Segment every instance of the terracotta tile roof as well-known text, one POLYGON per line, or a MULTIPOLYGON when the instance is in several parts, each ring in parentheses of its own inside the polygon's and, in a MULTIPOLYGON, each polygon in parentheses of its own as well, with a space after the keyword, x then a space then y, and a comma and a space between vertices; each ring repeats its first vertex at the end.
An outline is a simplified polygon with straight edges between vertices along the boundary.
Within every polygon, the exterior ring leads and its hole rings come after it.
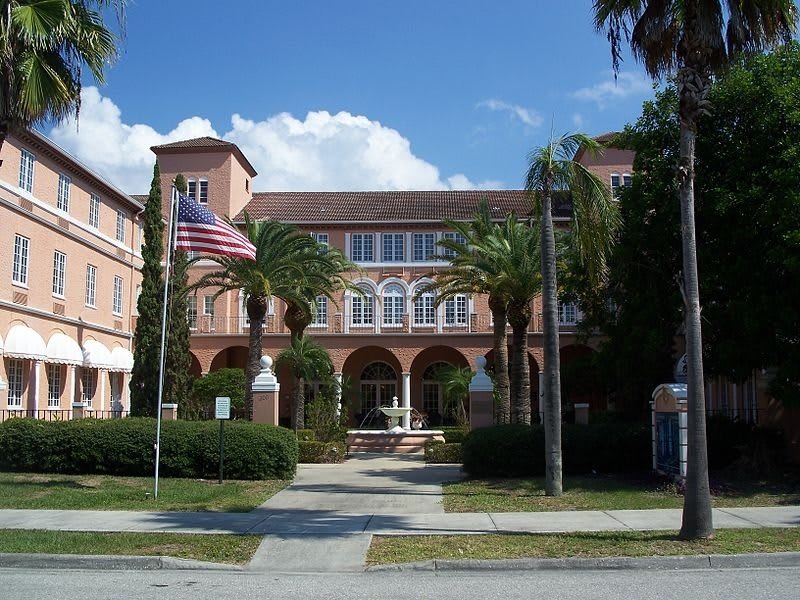
POLYGON ((258 173, 236 144, 223 140, 207 136, 185 140, 154 146, 150 148, 156 155, 163 154, 180 154, 190 152, 217 152, 226 150, 233 153, 248 172, 251 177, 255 177, 258 173))
MULTIPOLYGON (((364 223, 397 222, 440 222, 444 220, 470 220, 475 213, 481 198, 487 197, 492 213, 500 220, 512 211, 522 217, 531 213, 531 202, 526 190, 471 190, 466 191, 384 191, 362 192, 268 192, 254 193, 253 197, 244 210, 256 220, 270 219, 293 223, 364 223)), ((572 208, 562 201, 554 212, 555 217, 569 217, 572 208)), ((243 212, 235 220, 243 221, 243 212)))

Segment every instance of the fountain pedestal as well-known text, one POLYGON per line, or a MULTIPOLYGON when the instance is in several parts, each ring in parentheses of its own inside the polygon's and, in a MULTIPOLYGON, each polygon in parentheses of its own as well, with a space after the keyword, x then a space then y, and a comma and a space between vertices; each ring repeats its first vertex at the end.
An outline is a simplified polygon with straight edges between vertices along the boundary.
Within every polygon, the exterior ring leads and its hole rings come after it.
POLYGON ((381 407, 380 410, 392 420, 387 430, 348 430, 346 442, 349 452, 417 453, 423 452, 425 444, 431 440, 444 441, 443 430, 406 430, 400 424, 400 418, 410 412, 411 407, 399 407, 395 396, 391 407, 381 407))

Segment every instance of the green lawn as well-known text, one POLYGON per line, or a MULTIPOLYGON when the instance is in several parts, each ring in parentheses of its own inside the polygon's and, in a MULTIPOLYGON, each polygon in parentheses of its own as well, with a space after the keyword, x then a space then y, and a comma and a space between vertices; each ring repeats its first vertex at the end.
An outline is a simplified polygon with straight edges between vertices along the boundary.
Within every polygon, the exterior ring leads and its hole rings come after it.
POLYGON ((204 480, 161 478, 159 482, 159 497, 157 501, 152 499, 153 478, 108 476, 104 475, 68 475, 17 473, 0 473, 0 508, 34 509, 119 510, 148 511, 207 511, 248 512, 288 485, 288 481, 275 480, 257 481, 226 481, 221 485, 215 480, 204 480))
MULTIPOLYGON (((630 478, 599 476, 569 477, 564 479, 564 494, 559 497, 545 497, 543 478, 497 479, 480 479, 444 484, 444 509, 449 512, 533 512, 542 511, 682 508, 683 497, 675 485, 654 477, 630 478)), ((758 481, 736 482, 725 480, 716 481, 712 486, 714 507, 771 506, 800 504, 800 484, 790 478, 775 482, 758 481)))
POLYGON ((800 548, 800 528, 764 529, 717 529, 714 539, 688 542, 677 540, 677 531, 659 532, 641 532, 637 531, 554 534, 502 534, 447 536, 374 536, 367 556, 368 564, 388 564, 438 559, 502 559, 525 558, 560 558, 575 557, 588 558, 634 556, 656 556, 796 551, 800 548))
POLYGON ((245 535, 200 535, 165 533, 115 533, 65 532, 34 530, 0 530, 0 553, 78 554, 99 555, 167 556, 229 564, 246 564, 252 557, 261 541, 261 536, 245 535))

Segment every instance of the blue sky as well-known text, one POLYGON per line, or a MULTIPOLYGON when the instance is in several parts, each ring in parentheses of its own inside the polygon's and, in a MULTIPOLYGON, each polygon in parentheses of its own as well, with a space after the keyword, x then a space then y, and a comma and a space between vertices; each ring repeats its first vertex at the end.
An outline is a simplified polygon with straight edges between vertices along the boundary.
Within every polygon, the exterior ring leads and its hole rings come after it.
POLYGON ((619 128, 638 117, 642 101, 652 96, 652 87, 640 66, 626 59, 618 84, 614 85, 608 42, 593 28, 590 0, 567 0, 551 3, 516 0, 408 0, 399 3, 380 0, 256 0, 216 1, 137 0, 128 7, 127 34, 119 61, 108 70, 106 86, 96 88, 87 80, 78 130, 72 121, 44 130, 60 144, 130 193, 147 192, 154 158, 148 146, 187 137, 214 135, 237 142, 259 172, 253 188, 258 191, 280 190, 413 189, 484 187, 516 188, 522 184, 527 152, 547 141, 552 128, 556 133, 579 130, 595 135, 619 128))

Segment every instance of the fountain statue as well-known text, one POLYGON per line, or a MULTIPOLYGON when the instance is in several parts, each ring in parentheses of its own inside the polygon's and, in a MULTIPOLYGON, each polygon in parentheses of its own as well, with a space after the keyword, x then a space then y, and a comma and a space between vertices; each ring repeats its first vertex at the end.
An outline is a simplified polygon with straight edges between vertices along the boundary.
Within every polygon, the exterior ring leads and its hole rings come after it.
POLYGON ((390 433, 405 433, 406 430, 400 425, 400 418, 404 416, 411 411, 411 407, 398 407, 398 398, 394 395, 391 407, 380 407, 380 411, 391 419, 390 425, 385 432, 390 433))
MULTIPOLYGON (((363 429, 347 430, 347 440, 348 452, 387 452, 418 453, 423 451, 425 443, 431 440, 444 441, 443 431, 415 428, 406 430, 400 423, 400 419, 414 410, 409 406, 401 407, 398 403, 398 398, 394 396, 390 407, 378 407, 376 408, 390 419, 389 427, 385 430, 363 429)), ((419 419, 418 427, 422 426, 422 419, 419 419)))

